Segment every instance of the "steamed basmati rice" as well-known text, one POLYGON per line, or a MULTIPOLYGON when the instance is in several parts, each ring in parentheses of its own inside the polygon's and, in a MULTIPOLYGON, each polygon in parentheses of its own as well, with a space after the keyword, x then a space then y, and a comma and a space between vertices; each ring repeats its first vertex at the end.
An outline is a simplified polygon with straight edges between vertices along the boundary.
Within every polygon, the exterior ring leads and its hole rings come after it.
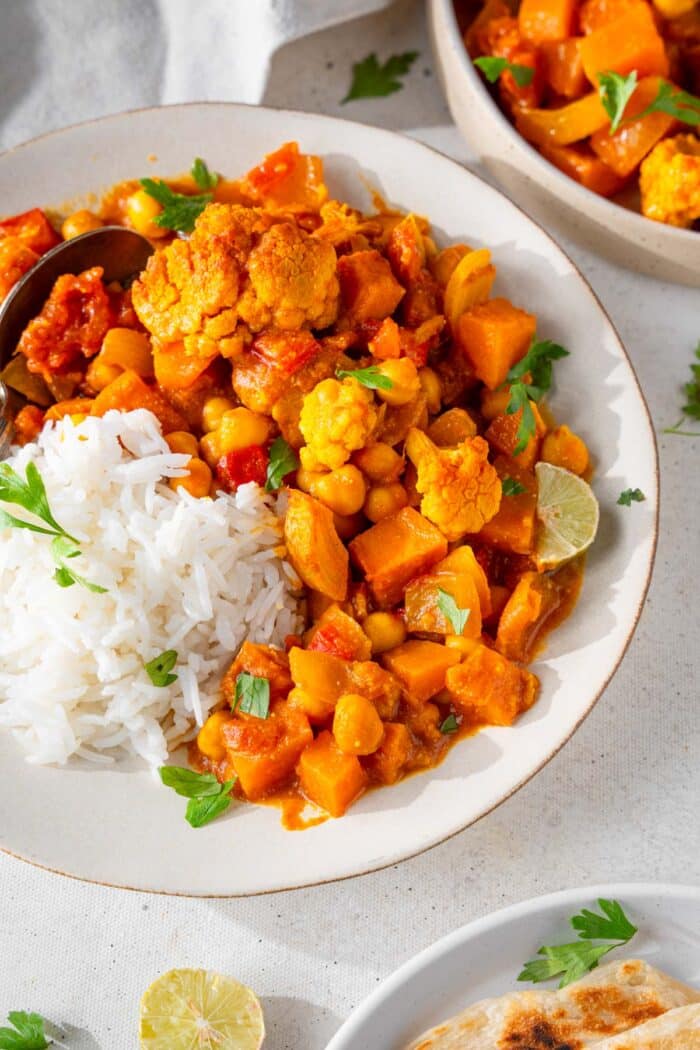
POLYGON ((37 442, 16 450, 7 462, 23 476, 28 462, 34 461, 45 483, 52 512, 63 528, 80 540, 81 556, 71 564, 83 577, 106 588, 106 594, 93 593, 78 584, 62 590, 54 580, 49 537, 16 528, 0 529, 0 725, 11 728, 32 763, 65 763, 71 755, 107 762, 126 750, 154 766, 166 761, 168 749, 192 733, 216 702, 221 675, 244 639, 281 645, 298 627, 298 578, 281 556, 281 524, 272 498, 252 483, 209 501, 171 490, 163 478, 183 475, 188 456, 171 453, 152 414, 142 410, 124 414, 115 411, 75 424, 68 418, 43 430, 37 442), (166 688, 153 685, 143 665, 170 648, 178 652, 177 681, 166 688))

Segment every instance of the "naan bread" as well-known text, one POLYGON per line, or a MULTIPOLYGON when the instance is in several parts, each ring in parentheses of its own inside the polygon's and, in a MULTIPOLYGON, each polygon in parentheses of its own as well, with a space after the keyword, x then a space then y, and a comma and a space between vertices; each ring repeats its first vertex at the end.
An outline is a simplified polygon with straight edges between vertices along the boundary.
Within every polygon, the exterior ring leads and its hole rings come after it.
POLYGON ((700 1004, 696 1003, 670 1010, 658 1017, 626 1032, 595 1044, 595 1050, 700 1050, 700 1004))
POLYGON ((601 966, 585 977, 560 990, 527 990, 477 1002, 459 1015, 432 1029, 410 1044, 407 1050, 584 1050, 598 1046, 601 1041, 639 1025, 675 1008, 700 1001, 700 992, 683 984, 639 960, 626 960, 601 966))

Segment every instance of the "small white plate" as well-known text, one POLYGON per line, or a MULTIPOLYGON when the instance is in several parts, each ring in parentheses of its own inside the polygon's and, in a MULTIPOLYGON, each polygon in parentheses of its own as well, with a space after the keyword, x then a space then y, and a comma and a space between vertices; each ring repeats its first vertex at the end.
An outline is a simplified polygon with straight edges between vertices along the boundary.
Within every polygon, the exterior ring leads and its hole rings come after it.
POLYGON ((535 669, 543 684, 540 700, 513 728, 492 727, 454 747, 441 767, 364 796, 345 817, 299 833, 284 832, 275 808, 236 804, 225 817, 195 832, 183 819, 184 801, 143 772, 124 766, 107 769, 76 763, 64 769, 27 766, 8 732, 0 734, 0 771, 10 790, 0 792, 0 848, 57 871, 98 882, 161 892, 200 895, 247 895, 323 882, 371 871, 425 850, 468 826, 503 801, 538 771, 570 737, 608 684, 632 636, 649 583, 657 533, 658 473, 654 434, 638 383, 618 336, 587 283, 549 236, 497 191, 445 157, 416 142, 390 132, 322 116, 219 103, 200 103, 120 114, 46 135, 0 157, 1 206, 9 215, 41 203, 77 200, 124 178, 181 172, 199 155, 215 169, 234 176, 243 173, 281 143, 296 138, 304 151, 323 154, 332 194, 370 208, 367 183, 380 189, 388 201, 431 217, 438 239, 490 246, 498 271, 495 292, 538 314, 540 335, 567 345, 572 355, 558 366, 552 410, 588 441, 596 466, 594 487, 602 507, 600 534, 590 554, 582 594, 573 615, 554 633, 535 669), (615 504, 620 492, 630 486, 642 488, 647 500, 628 509, 615 504))
POLYGON ((700 888, 663 884, 615 884, 568 890, 519 903, 472 922, 445 937, 410 960, 383 982, 353 1013, 329 1043, 325 1050, 401 1050, 422 1032, 456 1014, 478 1000, 536 986, 517 983, 517 976, 525 962, 534 957, 541 945, 563 943, 574 938, 568 919, 585 907, 596 909, 597 898, 618 899, 639 931, 629 945, 612 953, 610 960, 637 957, 691 985, 700 986, 700 888))

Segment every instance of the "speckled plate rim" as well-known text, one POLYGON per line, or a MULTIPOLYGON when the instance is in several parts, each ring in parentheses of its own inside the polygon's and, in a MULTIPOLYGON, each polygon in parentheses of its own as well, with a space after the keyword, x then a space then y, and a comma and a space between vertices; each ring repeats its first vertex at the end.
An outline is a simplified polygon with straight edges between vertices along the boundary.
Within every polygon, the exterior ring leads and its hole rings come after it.
MULTIPOLYGON (((532 952, 543 941, 547 916, 561 908, 572 914, 582 907, 594 907, 599 898, 619 900, 631 908, 651 900, 683 904, 688 902, 700 912, 700 888, 685 884, 642 882, 621 882, 566 889, 524 900, 475 919, 434 942, 404 963, 376 987, 354 1010, 328 1043, 325 1050, 363 1050, 367 1045, 365 1028, 371 1024, 377 1011, 396 999, 406 1013, 406 1004, 415 1004, 408 984, 434 970, 439 970, 455 950, 471 946, 476 957, 481 939, 495 931, 503 930, 503 940, 507 943, 507 928, 520 919, 532 920, 532 952)), ((503 954, 508 957, 507 971, 503 977, 502 995, 514 990, 525 990, 531 986, 512 987, 512 976, 525 960, 511 957, 507 944, 503 954)), ((633 941, 629 949, 623 949, 612 958, 637 957, 633 941)), ((399 1050, 396 1044, 372 1043, 372 1050, 399 1050)), ((477 1000, 465 990, 464 1005, 477 1000)), ((699 936, 697 966, 700 974, 700 940, 699 936)), ((442 1017, 437 1017, 428 1024, 439 1024, 442 1017)), ((420 1026, 412 1037, 420 1035, 420 1026)), ((562 927, 562 939, 566 933, 562 927)))
POLYGON ((648 424, 653 451, 654 492, 647 492, 647 505, 652 511, 651 535, 644 571, 644 580, 633 616, 608 673, 580 716, 563 737, 532 768, 497 799, 478 814, 445 833, 428 836, 414 849, 400 851, 354 869, 336 872, 327 876, 289 883, 284 881, 262 889, 213 892, 135 885, 87 876, 45 863, 16 850, 8 843, 0 841, 0 851, 12 857, 53 873, 80 881, 138 892, 146 892, 163 895, 216 899, 284 892, 293 889, 302 889, 366 875, 427 852, 461 833, 509 799, 544 768, 572 737, 605 691, 618 669, 629 647, 643 609, 651 581, 658 541, 660 480, 657 438, 648 406, 629 355, 608 313, 588 281, 571 258, 542 226, 501 190, 490 185, 445 153, 399 133, 356 121, 276 107, 250 106, 242 103, 209 100, 201 102, 194 101, 166 106, 136 108, 65 126, 32 138, 0 153, 0 162, 30 149, 36 144, 73 130, 86 128, 121 118, 164 111, 174 115, 180 110, 207 109, 225 110, 233 114, 239 110, 269 111, 278 115, 324 123, 330 127, 357 126, 384 138, 411 143, 412 147, 428 156, 437 155, 462 172, 467 180, 473 180, 507 202, 537 234, 548 242, 549 248, 566 262, 587 292, 592 304, 605 320, 631 375, 635 390, 648 424))

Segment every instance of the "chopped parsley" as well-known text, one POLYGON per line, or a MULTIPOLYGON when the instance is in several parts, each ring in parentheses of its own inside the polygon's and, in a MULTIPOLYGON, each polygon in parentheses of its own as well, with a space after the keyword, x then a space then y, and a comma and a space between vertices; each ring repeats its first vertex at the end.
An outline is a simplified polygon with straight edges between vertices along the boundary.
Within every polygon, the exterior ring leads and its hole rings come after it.
POLYGON ((173 650, 167 650, 154 658, 150 661, 144 664, 145 669, 153 685, 159 687, 166 687, 177 680, 178 675, 171 673, 177 661, 178 655, 177 651, 173 650))
POLYGON ((502 479, 502 493, 506 496, 513 496, 527 492, 527 488, 514 478, 507 476, 502 479))
POLYGON ((175 192, 163 181, 150 178, 142 178, 139 183, 147 193, 162 206, 162 212, 153 219, 156 225, 178 232, 191 233, 197 219, 213 198, 210 192, 197 195, 186 195, 175 192))
POLYGON ((22 1011, 10 1011, 7 1016, 12 1028, 0 1027, 0 1050, 45 1050, 53 1040, 48 1040, 45 1031, 45 1021, 40 1015, 34 1012, 22 1011))
POLYGON ((643 502, 646 498, 643 492, 638 488, 629 488, 621 492, 616 504, 630 507, 633 502, 643 502))
POLYGON ((695 437, 700 435, 700 430, 693 431, 684 429, 686 421, 700 422, 700 342, 693 353, 697 363, 691 363, 690 369, 693 379, 682 386, 686 401, 681 410, 683 414, 681 418, 674 426, 664 429, 664 433, 695 437))
POLYGON ((375 389, 388 390, 393 388, 393 382, 389 377, 384 375, 377 366, 373 365, 362 369, 350 370, 344 370, 340 369, 336 371, 336 378, 341 379, 347 377, 356 379, 362 385, 370 389, 375 389))
POLYGON ((489 83, 496 83, 504 71, 510 72, 518 87, 526 87, 531 84, 535 73, 534 67, 510 62, 506 58, 493 56, 483 56, 474 60, 474 64, 483 74, 489 83))
POLYGON ((400 78, 406 76, 420 52, 411 51, 391 56, 381 65, 375 53, 371 53, 363 60, 353 65, 352 82, 347 94, 341 101, 341 105, 359 98, 385 97, 402 89, 403 85, 400 78))

